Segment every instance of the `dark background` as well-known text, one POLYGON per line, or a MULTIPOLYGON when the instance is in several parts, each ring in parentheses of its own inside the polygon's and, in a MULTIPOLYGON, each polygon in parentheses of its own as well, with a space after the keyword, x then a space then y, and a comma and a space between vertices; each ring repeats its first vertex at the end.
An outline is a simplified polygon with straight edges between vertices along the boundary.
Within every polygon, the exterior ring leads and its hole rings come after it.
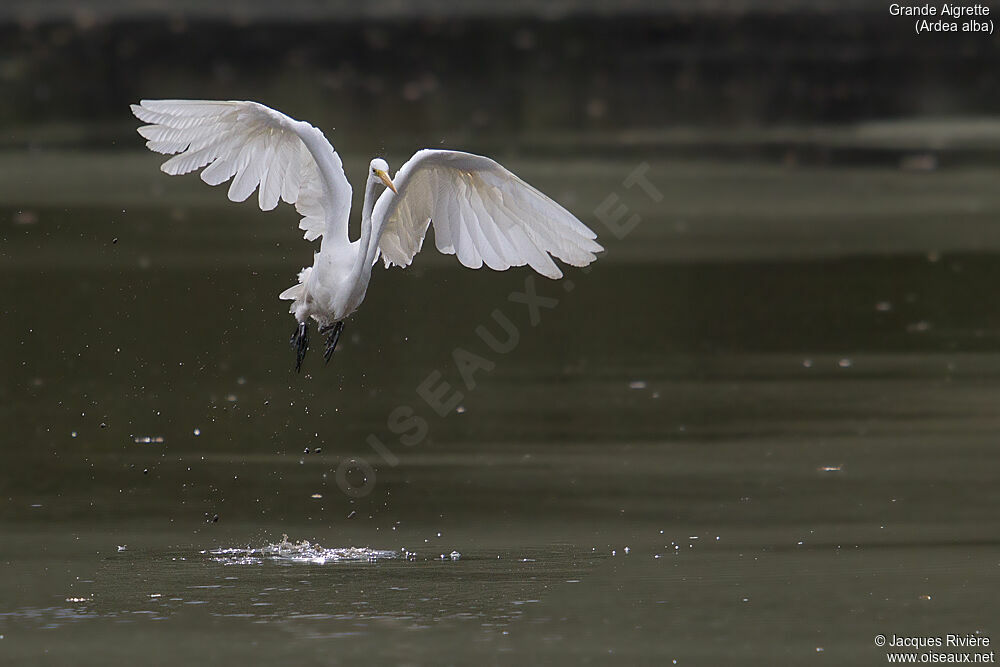
MULTIPOLYGON (((287 17, 273 5, 248 3, 227 9, 131 12, 82 4, 70 11, 33 12, 15 5, 0 28, 0 83, 5 102, 0 112, 4 144, 13 147, 65 144, 105 148, 128 137, 124 105, 144 97, 256 98, 327 127, 337 126, 337 147, 347 152, 420 140, 430 143, 453 137, 483 145, 512 142, 522 151, 544 150, 549 134, 575 133, 602 151, 621 147, 628 132, 700 127, 733 130, 782 126, 844 124, 875 119, 987 115, 997 107, 996 41, 978 34, 914 35, 910 19, 888 16, 887 5, 756 2, 752 3, 654 3, 604 14, 565 2, 548 17, 545 3, 507 7, 486 3, 469 10, 444 11, 435 3, 361 3, 386 8, 383 15, 367 16, 305 3, 292 3, 287 17), (39 128, 59 128, 84 120, 89 126, 46 135, 39 128)), ((656 150, 647 143, 632 150, 656 150)))
POLYGON ((391 2, 9 2, 0 4, 0 639, 0 664, 334 664, 359 662, 493 664, 887 664, 874 634, 997 633, 1000 329, 992 292, 1000 277, 1000 130, 997 40, 988 34, 922 34, 880 2, 391 2), (561 300, 536 328, 509 298, 531 272, 469 271, 426 245, 410 269, 375 270, 370 291, 327 367, 314 349, 297 375, 287 340, 295 323, 276 297, 312 259, 290 206, 265 214, 190 176, 167 178, 136 132, 128 103, 165 97, 256 100, 319 126, 337 147, 360 204, 359 179, 373 155, 385 155, 393 172, 419 147, 455 148, 491 155, 593 227, 607 250, 588 272, 566 270, 575 287, 538 279, 538 292, 561 300), (521 328, 521 343, 464 395, 460 411, 438 418, 415 390, 433 370, 457 388, 454 347, 485 352, 474 331, 500 308, 521 328), (340 464, 364 456, 378 474, 372 494, 351 499, 333 481, 340 464), (408 404, 429 420, 428 438, 408 448, 387 429, 387 415, 408 404), (620 239, 598 213, 612 195, 642 222, 620 239), (640 166, 664 196, 657 202, 623 183, 640 166), (368 444, 378 436, 399 459, 389 465, 368 444))

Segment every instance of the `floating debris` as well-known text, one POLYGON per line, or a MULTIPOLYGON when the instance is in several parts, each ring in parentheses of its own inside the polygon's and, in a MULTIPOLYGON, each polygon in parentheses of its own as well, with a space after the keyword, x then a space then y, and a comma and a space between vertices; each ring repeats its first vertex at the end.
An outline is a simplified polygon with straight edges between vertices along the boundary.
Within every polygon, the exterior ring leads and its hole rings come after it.
POLYGON ((838 465, 826 465, 824 466, 819 466, 816 471, 823 472, 841 472, 844 466, 838 465))
POLYGON ((629 389, 635 390, 639 390, 647 388, 647 384, 645 381, 637 380, 629 382, 629 389))
POLYGON ((18 210, 13 217, 13 223, 16 225, 31 225, 37 223, 38 219, 38 215, 34 211, 28 210, 18 210))
POLYGON ((163 436, 140 436, 134 438, 134 443, 139 444, 161 444, 165 441, 163 436))
POLYGON ((936 155, 932 153, 920 153, 903 156, 900 160, 899 166, 902 171, 906 171, 927 172, 936 170, 938 166, 938 160, 936 155))

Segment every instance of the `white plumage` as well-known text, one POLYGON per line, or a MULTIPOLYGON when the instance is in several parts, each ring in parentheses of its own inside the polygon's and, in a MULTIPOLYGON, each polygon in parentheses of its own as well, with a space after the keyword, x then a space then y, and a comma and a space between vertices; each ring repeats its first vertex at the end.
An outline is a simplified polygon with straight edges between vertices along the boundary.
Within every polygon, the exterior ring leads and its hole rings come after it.
POLYGON ((573 266, 587 266, 603 248, 595 242, 596 234, 555 202, 491 159, 462 152, 425 149, 417 152, 396 174, 394 181, 399 194, 385 191, 374 206, 373 220, 385 222, 379 245, 386 265, 408 266, 421 246, 429 224, 433 220, 436 249, 445 254, 456 254, 463 266, 479 269, 485 263, 490 269, 501 270, 528 264, 540 274, 556 279, 563 275, 549 254, 573 266))
POLYGON ((555 280, 563 275, 552 256, 572 266, 587 266, 602 249, 593 231, 558 204, 491 159, 464 152, 420 149, 391 179, 384 159, 373 159, 367 176, 360 239, 350 241, 348 227, 352 191, 339 156, 320 130, 260 104, 246 101, 145 100, 131 107, 136 117, 149 124, 138 129, 152 151, 174 155, 160 167, 172 176, 202 169, 201 179, 214 186, 232 179, 228 194, 231 201, 244 201, 257 190, 260 209, 273 210, 280 200, 295 205, 306 240, 323 239, 312 266, 299 273, 299 283, 279 295, 294 302, 290 309, 299 323, 293 342, 298 347, 297 369, 308 345, 306 322, 310 317, 320 324, 322 332, 332 330, 325 355, 329 359, 346 319, 364 299, 374 263, 380 252, 386 266, 408 266, 421 247, 429 225, 434 224, 436 249, 445 254, 454 254, 465 267, 502 270, 527 264, 539 273, 555 280), (375 200, 376 189, 384 184, 387 189, 375 200))

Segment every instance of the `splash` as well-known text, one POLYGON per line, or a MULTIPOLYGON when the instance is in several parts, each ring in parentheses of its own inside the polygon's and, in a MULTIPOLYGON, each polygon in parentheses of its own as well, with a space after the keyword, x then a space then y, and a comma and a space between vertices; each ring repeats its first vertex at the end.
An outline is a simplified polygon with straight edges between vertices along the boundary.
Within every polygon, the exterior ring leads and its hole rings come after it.
POLYGON ((292 563, 306 563, 321 564, 345 562, 374 562, 393 559, 410 559, 411 554, 405 551, 379 550, 363 547, 327 548, 312 544, 308 541, 290 542, 287 535, 282 535, 282 539, 279 543, 269 544, 260 548, 245 547, 239 548, 222 548, 203 552, 217 562, 234 565, 250 565, 262 563, 266 561, 292 563))

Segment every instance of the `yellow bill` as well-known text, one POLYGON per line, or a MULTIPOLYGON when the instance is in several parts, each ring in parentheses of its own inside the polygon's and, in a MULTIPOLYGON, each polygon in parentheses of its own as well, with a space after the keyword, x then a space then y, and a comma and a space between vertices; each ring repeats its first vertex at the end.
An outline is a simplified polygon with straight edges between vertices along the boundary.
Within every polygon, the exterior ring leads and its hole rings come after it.
POLYGON ((384 184, 388 188, 396 194, 398 194, 397 190, 386 171, 379 169, 375 170, 376 174, 384 184))

